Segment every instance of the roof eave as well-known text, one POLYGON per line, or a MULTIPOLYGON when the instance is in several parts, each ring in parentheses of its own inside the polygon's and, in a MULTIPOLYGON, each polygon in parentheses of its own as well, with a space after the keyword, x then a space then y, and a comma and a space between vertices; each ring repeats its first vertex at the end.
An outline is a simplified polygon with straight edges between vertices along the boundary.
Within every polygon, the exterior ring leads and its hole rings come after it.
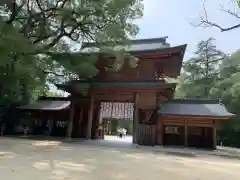
POLYGON ((210 118, 208 117, 216 119, 218 118, 225 119, 230 119, 234 117, 235 116, 234 114, 226 116, 216 115, 196 115, 182 114, 177 114, 163 113, 159 112, 157 113, 161 116, 174 116, 189 117, 201 117, 205 118, 203 117, 210 118))
POLYGON ((58 111, 62 110, 67 109, 70 107, 71 102, 69 101, 65 101, 49 100, 39 100, 35 102, 34 103, 21 106, 17 107, 17 109, 25 110, 36 111, 58 111), (53 104, 54 103, 56 104, 53 104))
POLYGON ((149 53, 156 52, 167 51, 176 50, 173 52, 182 52, 184 55, 187 45, 188 44, 185 44, 177 46, 163 48, 159 48, 147 50, 142 50, 130 51, 127 52, 131 53, 149 53))
POLYGON ((220 100, 218 99, 174 99, 165 103, 173 103, 186 104, 190 104, 188 103, 195 104, 219 104, 220 100))
MULTIPOLYGON (((166 38, 167 40, 168 36, 162 36, 164 37, 155 38, 139 39, 131 39, 126 41, 129 42, 131 44, 147 43, 151 43, 160 42, 166 43, 166 38)), ((88 47, 99 46, 99 43, 93 42, 83 42, 82 45, 81 49, 88 47)), ((111 43, 112 42, 103 42, 101 43, 100 42, 100 46, 102 44, 103 45, 111 43)), ((117 43, 122 44, 124 43, 120 41, 117 43)))

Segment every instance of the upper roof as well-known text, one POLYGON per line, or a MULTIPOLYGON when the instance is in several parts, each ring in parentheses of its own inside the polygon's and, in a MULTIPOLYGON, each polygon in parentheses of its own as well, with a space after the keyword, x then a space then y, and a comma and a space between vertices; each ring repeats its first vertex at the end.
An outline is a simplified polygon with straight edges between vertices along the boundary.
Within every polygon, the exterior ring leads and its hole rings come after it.
POLYGON ((172 100, 162 104, 161 108, 158 112, 162 115, 171 115, 190 116, 201 116, 220 117, 230 117, 235 115, 229 112, 228 112, 224 105, 219 102, 219 100, 172 100))
MULTIPOLYGON (((166 37, 154 38, 148 39, 144 39, 130 40, 128 44, 129 45, 121 45, 120 43, 113 48, 117 50, 123 49, 126 51, 130 52, 134 52, 150 50, 154 50, 168 48, 170 47, 170 44, 166 42, 167 36, 166 37)), ((100 52, 99 46, 108 46, 108 45, 107 41, 106 43, 96 44, 98 43, 83 43, 81 50, 82 53, 91 53, 96 52, 94 53, 100 52)))

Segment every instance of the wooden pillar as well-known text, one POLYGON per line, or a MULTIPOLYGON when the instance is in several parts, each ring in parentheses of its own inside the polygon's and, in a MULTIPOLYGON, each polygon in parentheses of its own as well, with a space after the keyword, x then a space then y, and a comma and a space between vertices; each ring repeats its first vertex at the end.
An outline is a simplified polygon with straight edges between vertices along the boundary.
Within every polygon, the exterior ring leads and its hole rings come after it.
POLYGON ((68 124, 67 133, 67 138, 71 139, 72 135, 73 124, 74 116, 74 106, 75 104, 72 100, 70 106, 70 111, 68 124))
POLYGON ((138 92, 134 93, 134 107, 133 122, 133 143, 138 143, 138 135, 139 119, 139 115, 138 102, 138 98, 139 94, 137 93, 138 92))
POLYGON ((160 136, 159 141, 160 145, 163 145, 163 141, 164 131, 165 131, 163 122, 163 120, 164 122, 163 117, 160 116, 160 120, 158 117, 158 121, 161 121, 159 122, 160 124, 160 136))
POLYGON ((159 145, 163 145, 163 139, 164 131, 163 122, 164 120, 162 116, 158 116, 157 122, 156 125, 156 144, 159 145))
POLYGON ((214 120, 213 127, 213 149, 216 149, 217 145, 217 139, 216 126, 216 120, 214 120))
POLYGON ((184 146, 187 147, 188 147, 188 131, 187 120, 184 120, 184 146))
POLYGON ((98 102, 94 101, 94 112, 93 121, 94 119, 93 123, 94 129, 93 127, 94 133, 94 139, 99 139, 101 136, 100 120, 100 103, 101 102, 97 101, 98 102))
POLYGON ((3 122, 2 121, 1 128, 1 136, 4 136, 5 127, 5 123, 3 122))
POLYGON ((104 139, 104 130, 103 119, 101 117, 101 103, 99 100, 97 110, 97 120, 99 132, 99 137, 97 138, 101 139, 104 139))
POLYGON ((49 131, 48 132, 48 136, 51 136, 53 124, 53 120, 47 120, 48 127, 49 131))
POLYGON ((87 130, 87 134, 86 138, 89 139, 91 139, 92 135, 92 131, 93 117, 94 103, 94 98, 92 95, 90 98, 90 103, 88 113, 88 123, 87 130))

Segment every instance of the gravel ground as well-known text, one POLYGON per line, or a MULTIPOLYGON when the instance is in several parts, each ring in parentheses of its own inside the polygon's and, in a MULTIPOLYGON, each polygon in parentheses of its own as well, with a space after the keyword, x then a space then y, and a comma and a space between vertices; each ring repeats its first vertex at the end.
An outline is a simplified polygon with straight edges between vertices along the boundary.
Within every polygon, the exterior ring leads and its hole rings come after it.
POLYGON ((131 148, 121 148, 89 145, 78 143, 63 143, 59 141, 41 141, 20 139, 4 138, 0 138, 0 172, 1 176, 8 180, 63 180, 112 180, 144 180, 148 179, 155 180, 163 179, 170 180, 228 180, 226 179, 236 180, 240 180, 240 160, 226 159, 215 157, 186 157, 179 155, 166 154, 131 148))

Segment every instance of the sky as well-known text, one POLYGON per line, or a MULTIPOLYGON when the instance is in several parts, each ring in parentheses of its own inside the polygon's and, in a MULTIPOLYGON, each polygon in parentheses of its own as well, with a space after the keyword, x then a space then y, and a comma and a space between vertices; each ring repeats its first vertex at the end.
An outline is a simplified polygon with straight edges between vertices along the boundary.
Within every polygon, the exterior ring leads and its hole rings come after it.
MULTIPOLYGON (((214 28, 204 28, 193 26, 190 22, 197 24, 199 21, 200 14, 203 12, 202 0, 144 0, 144 13, 143 17, 135 22, 135 23, 139 25, 140 30, 136 38, 138 39, 145 38, 155 38, 159 37, 168 36, 167 42, 172 46, 176 45, 187 44, 187 48, 184 60, 186 60, 193 56, 196 49, 196 46, 199 41, 208 39, 210 37, 214 37, 217 48, 221 50, 226 53, 231 53, 240 48, 240 28, 238 29, 227 32, 222 32, 218 29, 214 28)), ((231 8, 236 7, 230 2, 234 0, 205 0, 205 7, 208 13, 208 19, 218 23, 224 26, 228 26, 230 25, 237 24, 240 20, 230 16, 224 12, 220 10, 222 5, 225 8, 231 8)))

